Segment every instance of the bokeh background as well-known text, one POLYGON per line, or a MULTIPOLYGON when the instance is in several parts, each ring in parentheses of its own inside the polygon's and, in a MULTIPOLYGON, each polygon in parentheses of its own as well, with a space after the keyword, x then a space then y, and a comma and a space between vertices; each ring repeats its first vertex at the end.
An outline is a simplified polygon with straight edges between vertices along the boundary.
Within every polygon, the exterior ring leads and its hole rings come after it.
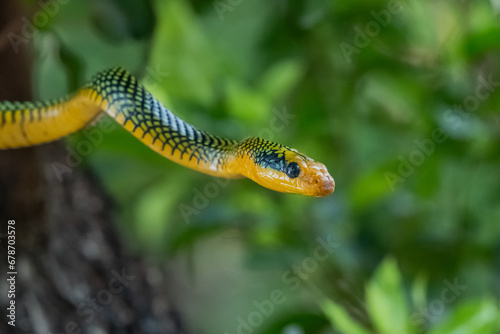
POLYGON ((79 156, 76 168, 89 169, 114 200, 116 221, 131 250, 166 270, 174 277, 168 289, 193 333, 500 333, 500 252, 500 91, 500 3, 496 1, 435 1, 429 0, 371 1, 324 0, 274 1, 252 0, 53 1, 53 9, 28 1, 51 19, 39 22, 34 36, 35 90, 39 99, 57 98, 73 91, 102 69, 121 65, 139 77, 144 85, 172 111, 198 128, 236 139, 257 135, 291 146, 324 163, 337 182, 334 194, 323 199, 271 192, 248 180, 222 181, 181 167, 153 153, 117 125, 92 141, 87 130, 67 139, 67 154, 79 156), (91 143, 92 150, 82 150, 82 142, 91 143))

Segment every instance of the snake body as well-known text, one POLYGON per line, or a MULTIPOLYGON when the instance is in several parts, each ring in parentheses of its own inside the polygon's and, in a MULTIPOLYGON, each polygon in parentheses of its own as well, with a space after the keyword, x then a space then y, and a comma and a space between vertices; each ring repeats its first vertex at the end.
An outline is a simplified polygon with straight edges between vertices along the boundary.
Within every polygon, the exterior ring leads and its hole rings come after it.
POLYGON ((36 145, 56 140, 81 129, 93 123, 105 112, 142 142, 163 156, 175 162, 198 171, 216 176, 231 178, 247 177, 264 186, 277 191, 317 196, 326 196, 334 191, 334 181, 324 165, 289 147, 263 139, 254 137, 238 141, 219 137, 198 129, 179 118, 152 96, 136 79, 124 69, 114 68, 100 73, 75 93, 65 98, 46 102, 0 102, 0 149, 13 149, 36 145))

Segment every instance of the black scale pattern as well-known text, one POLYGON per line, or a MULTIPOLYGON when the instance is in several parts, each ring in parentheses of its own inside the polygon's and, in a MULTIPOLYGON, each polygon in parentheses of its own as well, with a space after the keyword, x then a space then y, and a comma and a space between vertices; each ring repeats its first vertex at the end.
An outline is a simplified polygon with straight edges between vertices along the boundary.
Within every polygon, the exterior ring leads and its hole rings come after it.
POLYGON ((138 83, 136 79, 123 69, 117 68, 101 73, 86 87, 97 91, 110 106, 114 106, 118 113, 123 115, 125 120, 123 126, 127 125, 128 121, 133 123, 133 133, 139 128, 143 131, 143 138, 148 134, 152 136, 153 142, 160 141, 163 145, 162 150, 170 150, 169 154, 173 154, 177 149, 180 153, 182 158, 185 154, 189 155, 189 160, 194 159, 205 162, 216 161, 224 164, 225 155, 236 148, 237 142, 212 135, 198 130, 175 115, 166 108, 138 83))

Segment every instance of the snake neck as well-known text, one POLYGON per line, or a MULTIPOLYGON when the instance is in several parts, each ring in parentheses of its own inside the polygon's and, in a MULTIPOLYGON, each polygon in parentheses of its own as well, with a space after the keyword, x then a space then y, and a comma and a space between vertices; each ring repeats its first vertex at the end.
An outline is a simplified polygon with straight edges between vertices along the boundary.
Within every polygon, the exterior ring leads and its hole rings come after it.
POLYGON ((179 164, 211 175, 232 178, 242 177, 238 168, 238 142, 213 135, 207 132, 199 130, 174 114, 155 98, 126 71, 121 69, 112 69, 97 76, 86 88, 94 92, 91 96, 101 97, 103 110, 136 137, 149 147, 163 156, 179 164))

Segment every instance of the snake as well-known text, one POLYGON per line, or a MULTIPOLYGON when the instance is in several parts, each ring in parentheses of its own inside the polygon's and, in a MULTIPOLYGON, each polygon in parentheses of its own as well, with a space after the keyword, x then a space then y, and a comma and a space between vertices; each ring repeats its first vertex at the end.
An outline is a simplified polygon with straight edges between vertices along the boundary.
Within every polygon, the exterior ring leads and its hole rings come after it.
POLYGON ((159 101, 132 75, 120 66, 100 72, 74 92, 63 98, 37 102, 0 102, 0 150, 17 149, 52 142, 94 124, 106 114, 112 118, 144 144, 161 155, 181 165, 209 175, 228 178, 248 178, 265 187, 275 191, 321 197, 334 193, 335 182, 325 166, 293 148, 258 137, 249 137, 238 141, 217 136, 198 129, 174 114, 159 101))

